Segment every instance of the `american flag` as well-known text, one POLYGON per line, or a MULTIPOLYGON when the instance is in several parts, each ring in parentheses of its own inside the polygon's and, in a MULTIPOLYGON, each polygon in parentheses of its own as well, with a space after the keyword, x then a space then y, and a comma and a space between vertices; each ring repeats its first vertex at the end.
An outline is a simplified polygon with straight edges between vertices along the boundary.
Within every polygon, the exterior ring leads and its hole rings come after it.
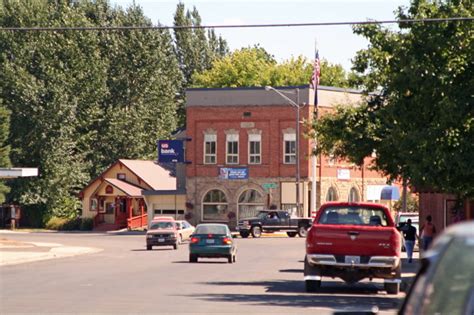
POLYGON ((318 95, 317 88, 320 82, 320 65, 319 52, 316 48, 315 54, 314 67, 313 72, 310 83, 310 87, 314 89, 315 91, 314 105, 317 106, 318 104, 318 95))

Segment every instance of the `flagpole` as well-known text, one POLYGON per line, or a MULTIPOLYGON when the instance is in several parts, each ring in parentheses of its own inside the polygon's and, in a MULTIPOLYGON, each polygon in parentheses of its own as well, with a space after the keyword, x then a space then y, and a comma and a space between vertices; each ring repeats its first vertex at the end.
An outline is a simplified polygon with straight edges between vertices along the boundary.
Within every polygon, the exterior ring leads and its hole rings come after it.
MULTIPOLYGON (((310 207, 311 215, 313 218, 316 216, 317 208, 317 181, 316 183, 317 177, 317 156, 313 154, 311 156, 312 178, 312 185, 311 187, 312 195, 310 207)), ((313 118, 316 123, 318 117, 317 104, 318 99, 317 94, 317 87, 319 83, 319 78, 315 77, 312 77, 312 81, 315 95, 314 100, 314 105, 313 118)), ((316 60, 319 56, 317 49, 317 42, 315 39, 315 62, 320 62, 316 60)), ((316 148, 317 142, 316 133, 313 140, 313 148, 316 148)), ((317 76, 316 69, 314 70, 313 76, 317 76)), ((313 66, 316 67, 316 64, 313 66)))

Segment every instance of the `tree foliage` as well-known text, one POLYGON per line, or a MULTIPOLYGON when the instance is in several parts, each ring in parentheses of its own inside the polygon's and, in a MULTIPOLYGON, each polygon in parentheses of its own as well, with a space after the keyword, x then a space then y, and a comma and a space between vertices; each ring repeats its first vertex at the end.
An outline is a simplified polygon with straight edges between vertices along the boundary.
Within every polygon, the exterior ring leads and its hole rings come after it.
MULTIPOLYGON (((455 193, 461 196, 474 196, 474 171, 472 162, 474 158, 474 108, 472 101, 474 82, 474 29, 470 21, 447 21, 436 23, 399 23, 400 31, 392 31, 376 25, 355 26, 354 33, 362 35, 370 41, 368 49, 359 51, 354 60, 354 70, 360 74, 361 83, 366 87, 366 91, 381 91, 368 97, 368 102, 357 108, 340 107, 335 115, 321 118, 314 127, 318 135, 319 151, 330 152, 358 163, 375 151, 377 155, 374 164, 375 168, 394 178, 402 177, 418 188, 455 193)), ((399 8, 398 19, 411 19, 473 16, 473 7, 470 1, 451 0, 439 1, 418 0, 412 2, 408 9, 399 8)))
MULTIPOLYGON (((192 84, 192 77, 194 73, 203 71, 209 69, 214 61, 226 55, 229 50, 226 41, 220 36, 216 36, 215 32, 211 29, 206 33, 205 29, 201 28, 188 28, 184 29, 176 28, 174 32, 176 52, 180 67, 184 76, 185 85, 192 84)), ((201 26, 201 18, 195 6, 192 11, 186 10, 183 3, 178 3, 174 17, 174 26, 201 26)))
MULTIPOLYGON (((3 106, 2 101, 0 98, 0 167, 2 168, 11 167, 10 156, 10 146, 7 141, 8 140, 10 124, 10 111, 6 109, 4 105, 3 106)), ((11 189, 0 179, 0 203, 4 203, 6 199, 6 195, 11 189)))
MULTIPOLYGON (((258 46, 236 50, 224 57, 213 62, 212 67, 208 70, 197 73, 193 76, 193 86, 210 88, 227 87, 260 86, 287 86, 304 85, 309 83, 313 69, 313 61, 309 61, 305 58, 301 56, 279 63, 268 52, 258 46)), ((334 65, 323 59, 321 62, 321 76, 320 84, 323 85, 343 87, 349 87, 348 75, 340 65, 334 65)))
MULTIPOLYGON (((181 74, 175 54, 171 34, 167 31, 125 30, 113 32, 108 31, 16 32, 0 32, 0 98, 11 113, 11 130, 9 142, 12 147, 11 159, 15 166, 34 166, 40 169, 40 177, 15 180, 10 198, 28 204, 45 204, 50 214, 63 217, 76 216, 79 205, 76 195, 91 178, 95 177, 108 165, 120 158, 155 158, 156 139, 169 137, 177 122, 175 94, 181 89, 181 74)), ((38 1, 22 2, 5 0, 0 5, 0 25, 4 27, 13 26, 63 26, 152 25, 144 15, 140 7, 133 5, 126 10, 110 6, 107 1, 38 1)))

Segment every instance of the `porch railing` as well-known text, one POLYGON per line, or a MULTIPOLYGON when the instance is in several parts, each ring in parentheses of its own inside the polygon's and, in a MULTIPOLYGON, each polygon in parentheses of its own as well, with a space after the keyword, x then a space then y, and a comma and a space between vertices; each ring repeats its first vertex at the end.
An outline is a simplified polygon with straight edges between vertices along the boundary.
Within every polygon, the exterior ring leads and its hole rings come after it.
POLYGON ((146 226, 147 226, 148 223, 147 214, 142 214, 144 215, 141 215, 130 218, 127 219, 127 228, 129 229, 140 228, 146 226))

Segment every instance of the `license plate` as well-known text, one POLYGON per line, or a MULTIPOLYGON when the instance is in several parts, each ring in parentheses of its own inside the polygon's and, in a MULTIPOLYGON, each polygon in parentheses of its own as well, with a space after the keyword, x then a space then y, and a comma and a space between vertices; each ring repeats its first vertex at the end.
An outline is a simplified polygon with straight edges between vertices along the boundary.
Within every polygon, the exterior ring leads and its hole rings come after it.
POLYGON ((345 263, 348 264, 360 264, 360 256, 345 256, 345 263))
POLYGON ((215 240, 213 239, 207 239, 206 242, 208 244, 214 244, 215 242, 215 240))
POLYGON ((166 240, 164 238, 160 238, 159 237, 158 242, 163 242, 166 240))

